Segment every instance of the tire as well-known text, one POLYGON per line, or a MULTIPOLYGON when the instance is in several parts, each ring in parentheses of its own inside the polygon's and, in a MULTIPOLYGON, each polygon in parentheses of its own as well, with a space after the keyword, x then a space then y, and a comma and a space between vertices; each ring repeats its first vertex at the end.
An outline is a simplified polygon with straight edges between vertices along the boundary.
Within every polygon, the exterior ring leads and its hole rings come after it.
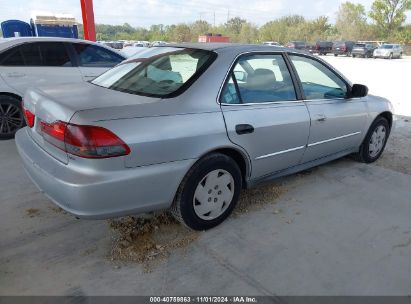
POLYGON ((403 55, 401 52, 398 58, 398 59, 402 59, 402 55, 403 55))
POLYGON ((393 59, 393 53, 390 53, 389 58, 390 60, 393 59))
POLYGON ((236 162, 231 158, 223 154, 217 153, 213 153, 204 157, 195 163, 186 175, 180 185, 170 210, 174 217, 180 222, 186 226, 194 230, 206 230, 215 227, 224 221, 231 213, 238 201, 242 185, 242 178, 241 171, 236 162), (224 180, 220 179, 224 176, 224 180))
POLYGON ((337 55, 339 54, 334 54, 335 57, 339 56, 337 55))
POLYGON ((380 157, 383 152, 390 134, 390 127, 388 122, 386 118, 380 116, 376 118, 376 120, 372 123, 362 144, 361 145, 358 153, 354 154, 355 159, 361 162, 367 163, 371 163, 375 161, 380 157), (382 130, 381 128, 385 129, 384 134, 384 138, 379 138, 378 140, 378 135, 374 135, 374 133, 378 133, 378 130, 382 130), (372 142, 374 142, 373 148, 371 151, 372 142))
POLYGON ((13 97, 6 95, 0 95, 0 140, 2 140, 14 138, 15 133, 21 128, 25 126, 25 122, 23 112, 21 106, 21 101, 13 97))
POLYGON ((353 54, 352 57, 355 58, 357 56, 353 54))

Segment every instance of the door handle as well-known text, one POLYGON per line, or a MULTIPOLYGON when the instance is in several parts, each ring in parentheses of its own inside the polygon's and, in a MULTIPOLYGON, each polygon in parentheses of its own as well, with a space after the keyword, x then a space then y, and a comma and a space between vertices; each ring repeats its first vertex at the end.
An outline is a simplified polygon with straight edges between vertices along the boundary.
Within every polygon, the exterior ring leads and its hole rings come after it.
POLYGON ((316 119, 318 122, 322 122, 326 121, 327 117, 323 114, 320 114, 316 116, 316 119))
POLYGON ((235 126, 236 133, 240 135, 245 134, 249 134, 254 132, 254 127, 252 125, 248 124, 240 124, 235 126))

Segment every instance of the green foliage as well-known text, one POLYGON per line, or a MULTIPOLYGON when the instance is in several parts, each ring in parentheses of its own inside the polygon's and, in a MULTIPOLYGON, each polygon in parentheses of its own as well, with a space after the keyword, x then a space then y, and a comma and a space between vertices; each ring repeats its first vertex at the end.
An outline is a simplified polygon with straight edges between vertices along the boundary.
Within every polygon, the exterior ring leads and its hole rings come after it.
MULTIPOLYGON (((363 5, 346 2, 341 4, 337 13, 336 25, 332 25, 327 16, 320 16, 313 20, 308 20, 299 15, 291 15, 272 20, 259 27, 239 17, 230 18, 226 23, 214 26, 204 20, 198 20, 192 23, 183 23, 171 25, 155 24, 148 28, 134 27, 126 23, 122 25, 96 24, 97 40, 146 40, 150 41, 159 40, 174 42, 194 42, 198 40, 198 36, 206 33, 221 34, 230 37, 231 42, 252 43, 260 43, 264 41, 276 41, 283 44, 293 40, 303 40, 309 43, 313 43, 319 40, 328 40, 333 41, 342 39, 357 40, 384 40, 403 43, 411 43, 411 25, 403 26, 406 11, 411 8, 411 0, 375 0, 369 15, 375 22, 372 24, 367 23, 367 15, 363 5)), ((83 38, 83 29, 79 25, 79 35, 83 38)))
POLYGON ((411 10, 411 0, 375 0, 372 5, 371 10, 369 16, 375 23, 379 31, 380 36, 386 38, 390 36, 399 29, 401 25, 405 22, 406 18, 405 12, 408 10, 411 10))
POLYGON ((335 26, 340 35, 340 39, 357 40, 362 40, 365 32, 366 32, 367 28, 366 14, 364 6, 360 4, 356 4, 349 2, 345 2, 341 4, 337 13, 336 25, 335 26))

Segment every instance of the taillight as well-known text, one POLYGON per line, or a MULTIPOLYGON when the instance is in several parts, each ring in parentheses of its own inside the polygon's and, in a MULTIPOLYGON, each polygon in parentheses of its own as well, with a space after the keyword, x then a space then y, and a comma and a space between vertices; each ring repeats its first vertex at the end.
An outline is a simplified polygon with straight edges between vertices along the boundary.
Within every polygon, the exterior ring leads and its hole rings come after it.
POLYGON ((50 124, 41 121, 41 129, 44 139, 52 144, 68 153, 85 158, 105 158, 122 156, 130 154, 130 148, 118 137, 110 131, 104 128, 96 126, 89 126, 69 124, 61 121, 57 121, 50 124))
POLYGON ((32 128, 34 126, 35 116, 34 114, 23 106, 23 111, 26 123, 28 127, 32 128))

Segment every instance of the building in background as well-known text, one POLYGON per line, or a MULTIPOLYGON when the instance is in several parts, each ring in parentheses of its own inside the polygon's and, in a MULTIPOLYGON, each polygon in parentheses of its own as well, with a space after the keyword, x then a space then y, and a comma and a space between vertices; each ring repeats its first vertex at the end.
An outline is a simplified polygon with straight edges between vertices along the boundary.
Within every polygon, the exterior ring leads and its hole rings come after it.
POLYGON ((204 35, 199 36, 198 41, 198 42, 203 43, 211 43, 213 42, 226 43, 230 42, 230 38, 226 36, 222 36, 221 34, 217 34, 213 35, 212 33, 207 33, 204 35))
POLYGON ((32 36, 39 37, 55 37, 74 38, 78 38, 78 26, 76 20, 72 15, 66 14, 36 13, 34 13, 29 23, 19 20, 8 20, 1 23, 1 27, 4 38, 13 37, 28 37, 32 36))

